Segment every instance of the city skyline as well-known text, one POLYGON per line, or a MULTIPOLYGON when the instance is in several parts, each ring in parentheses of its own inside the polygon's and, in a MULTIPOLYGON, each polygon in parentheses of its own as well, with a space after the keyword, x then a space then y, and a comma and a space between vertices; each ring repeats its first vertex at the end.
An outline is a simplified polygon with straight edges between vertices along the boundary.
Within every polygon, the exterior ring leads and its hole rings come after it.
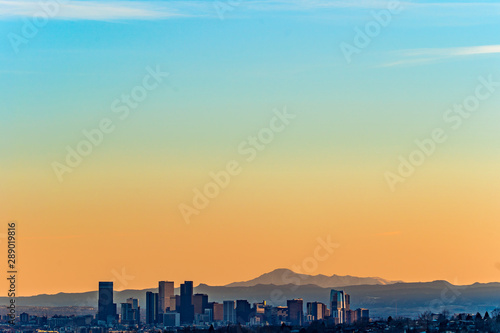
MULTIPOLYGON (((256 326, 280 325, 303 326, 318 321, 326 321, 334 325, 352 324, 358 322, 370 322, 369 309, 359 308, 354 311, 350 307, 351 296, 342 290, 331 289, 329 305, 317 301, 304 303, 303 298, 286 299, 286 306, 278 306, 268 305, 266 300, 255 302, 250 302, 246 299, 224 300, 220 303, 216 302, 209 302, 209 294, 194 293, 192 281, 185 281, 181 285, 178 295, 170 294, 172 298, 179 297, 180 305, 176 301, 175 306, 164 307, 164 302, 166 281, 159 281, 158 292, 146 291, 146 311, 145 316, 141 315, 139 299, 128 298, 126 303, 121 303, 120 308, 121 316, 118 311, 117 304, 113 302, 113 282, 105 281, 99 281, 98 308, 94 323, 100 326, 115 327, 119 324, 140 328, 145 318, 145 324, 149 327, 188 327, 194 324, 209 326, 237 325, 256 326)), ((174 283, 168 281, 169 285, 174 283)))
MULTIPOLYGON (((409 282, 445 280, 457 286, 500 281, 499 200, 500 51, 498 1, 436 0, 408 1, 386 0, 266 0, 121 1, 117 0, 0 0, 0 129, 5 139, 0 142, 1 247, 7 245, 7 223, 16 221, 16 296, 95 291, 95 281, 115 281, 115 290, 153 288, 161 281, 198 281, 214 287, 247 280, 282 267, 308 274, 372 277, 409 282)), ((171 286, 166 284, 161 304, 168 307, 171 286)), ((2 279, 0 295, 5 296, 12 282, 2 279)))

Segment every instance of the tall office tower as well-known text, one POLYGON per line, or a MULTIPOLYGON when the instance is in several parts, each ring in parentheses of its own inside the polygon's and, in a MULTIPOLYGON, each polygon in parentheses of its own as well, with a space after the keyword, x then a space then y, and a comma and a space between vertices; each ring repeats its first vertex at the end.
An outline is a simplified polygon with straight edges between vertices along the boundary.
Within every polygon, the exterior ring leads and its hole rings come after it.
POLYGON ((133 321, 132 306, 131 304, 127 303, 121 303, 121 316, 120 320, 121 324, 125 325, 129 325, 133 321))
POLYGON ((245 324, 249 322, 249 318, 251 313, 251 307, 250 303, 246 300, 237 300, 236 303, 236 317, 237 323, 241 324, 245 324))
POLYGON ((117 319, 117 312, 116 305, 113 301, 113 282, 99 282, 98 303, 98 311, 97 320, 104 321, 109 323, 117 319))
POLYGON ((224 322, 229 323, 236 323, 236 314, 235 301, 224 301, 223 304, 223 318, 224 322))
POLYGON ((146 294, 146 324, 151 325, 158 323, 158 293, 148 292, 146 294))
POLYGON ((204 294, 195 294, 193 297, 194 314, 204 314, 205 309, 209 308, 208 307, 208 295, 204 294))
POLYGON ((345 317, 345 296, 344 291, 340 291, 334 290, 332 288, 330 295, 330 313, 331 317, 335 318, 335 322, 336 324, 340 324, 344 323, 345 317))
POLYGON ((184 284, 181 284, 180 293, 181 291, 180 300, 180 318, 181 324, 192 324, 194 320, 194 307, 192 302, 193 294, 193 281, 185 281, 184 284))
POLYGON ((303 299, 294 299, 292 300, 287 300, 288 314, 289 321, 290 321, 292 325, 302 325, 303 323, 303 299))
POLYGON ((326 305, 322 303, 318 302, 308 302, 307 305, 307 315, 311 317, 312 320, 320 320, 325 318, 326 312, 326 305))
POLYGON ((168 311, 174 311, 175 309, 171 310, 171 306, 170 301, 171 296, 174 296, 174 282, 168 281, 159 281, 159 313, 163 314, 164 313, 168 311))

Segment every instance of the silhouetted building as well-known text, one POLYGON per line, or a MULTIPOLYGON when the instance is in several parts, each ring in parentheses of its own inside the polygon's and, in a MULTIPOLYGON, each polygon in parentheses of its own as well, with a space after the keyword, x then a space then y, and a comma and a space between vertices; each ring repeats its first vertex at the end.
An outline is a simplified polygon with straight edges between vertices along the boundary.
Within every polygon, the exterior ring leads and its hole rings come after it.
POLYGON ((175 306, 172 310, 171 307, 171 297, 174 296, 174 282, 168 281, 160 281, 159 284, 159 304, 158 311, 162 314, 168 311, 175 311, 175 306))
POLYGON ((113 321, 117 320, 117 310, 116 305, 113 301, 113 282, 99 282, 98 303, 98 309, 97 320, 103 321, 109 323, 113 322, 113 321))
POLYGON ((302 325, 303 323, 303 299, 295 299, 291 300, 287 300, 288 314, 288 319, 292 325, 302 325))
POLYGON ((236 314, 236 319, 237 323, 241 324, 245 324, 250 321, 249 320, 250 315, 251 311, 251 307, 250 303, 246 300, 237 300, 236 303, 236 310, 235 308, 236 314))
POLYGON ((136 325, 140 324, 140 308, 138 305, 138 299, 130 298, 128 298, 126 303, 121 303, 121 322, 122 324, 131 325, 136 325))
POLYGON ((146 294, 146 324, 151 325, 158 323, 158 293, 148 292, 146 294))
POLYGON ((356 314, 356 321, 367 322, 369 322, 370 318, 369 314, 369 310, 364 308, 359 308, 355 310, 356 314))
POLYGON ((181 324, 189 324, 193 323, 194 319, 194 307, 192 302, 193 296, 193 281, 185 281, 184 284, 181 284, 180 293, 181 293, 180 298, 180 318, 181 324))
POLYGON ((224 301, 223 304, 223 321, 227 323, 236 323, 236 314, 235 301, 224 301))

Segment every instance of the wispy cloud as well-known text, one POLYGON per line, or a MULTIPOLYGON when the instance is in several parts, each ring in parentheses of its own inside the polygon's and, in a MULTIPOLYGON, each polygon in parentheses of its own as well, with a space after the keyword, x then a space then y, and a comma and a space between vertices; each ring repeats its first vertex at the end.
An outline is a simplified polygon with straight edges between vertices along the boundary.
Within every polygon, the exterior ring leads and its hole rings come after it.
MULTIPOLYGON (((115 0, 111 1, 57 0, 48 1, 32 0, 19 1, 15 0, 0 0, 0 19, 15 17, 30 17, 44 12, 43 3, 50 3, 52 8, 55 4, 56 15, 49 15, 51 19, 72 20, 117 20, 121 19, 144 20, 192 16, 210 16, 217 17, 216 8, 217 3, 230 7, 232 3, 225 0, 211 0, 199 1, 195 0, 183 1, 119 1, 115 0)), ((354 1, 338 0, 334 1, 314 0, 271 0, 267 1, 255 0, 243 0, 238 3, 238 8, 252 12, 269 11, 293 11, 338 8, 381 8, 388 5, 386 0, 366 0, 354 1)))
POLYGON ((479 55, 496 54, 500 53, 500 45, 486 45, 482 46, 459 47, 451 48, 427 48, 403 50, 395 52, 395 54, 399 59, 395 61, 382 65, 382 67, 390 67, 397 66, 414 65, 428 63, 433 63, 439 61, 460 57, 479 55))
POLYGON ((26 1, 4 0, 0 2, 0 19, 16 17, 30 17, 34 15, 41 15, 48 14, 51 19, 72 20, 114 20, 133 19, 138 20, 160 19, 187 16, 160 2, 138 1, 80 1, 68 0, 40 1, 26 1), (48 3, 52 6, 43 6, 48 3))

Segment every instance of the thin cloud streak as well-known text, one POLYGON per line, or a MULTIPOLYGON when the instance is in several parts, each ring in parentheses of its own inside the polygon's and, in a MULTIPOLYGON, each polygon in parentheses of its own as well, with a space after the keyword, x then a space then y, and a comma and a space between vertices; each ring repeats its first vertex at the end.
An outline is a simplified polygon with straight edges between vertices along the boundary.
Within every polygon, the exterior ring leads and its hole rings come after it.
MULTIPOLYGON (((52 4, 58 4, 51 19, 70 20, 118 20, 122 19, 137 20, 146 20, 173 18, 187 15, 178 12, 174 9, 163 6, 158 2, 114 1, 95 1, 53 0, 52 4)), ((5 0, 0 2, 0 19, 20 17, 26 17, 39 16, 45 14, 41 1, 19 1, 5 0)))
POLYGON ((486 45, 482 46, 461 47, 451 48, 431 48, 415 49, 398 51, 397 53, 398 57, 404 57, 402 59, 382 65, 381 67, 388 67, 423 64, 432 63, 447 59, 451 59, 459 57, 479 55, 496 54, 500 54, 500 45, 486 45))

